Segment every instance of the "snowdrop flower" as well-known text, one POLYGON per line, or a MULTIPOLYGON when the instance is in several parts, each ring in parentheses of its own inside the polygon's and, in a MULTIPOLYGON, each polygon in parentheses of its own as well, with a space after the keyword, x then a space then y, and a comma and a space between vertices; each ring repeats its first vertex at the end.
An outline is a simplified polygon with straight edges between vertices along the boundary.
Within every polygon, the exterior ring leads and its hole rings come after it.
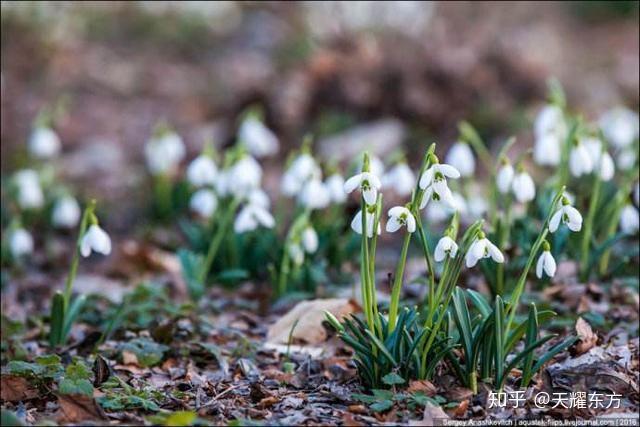
POLYGON ((311 254, 315 253, 318 249, 319 243, 319 239, 317 234, 313 227, 307 226, 303 231, 301 235, 301 242, 305 252, 311 254))
POLYGON ((248 116, 242 123, 239 129, 238 136, 240 143, 246 147, 249 153, 258 158, 272 155, 278 152, 279 144, 278 140, 275 134, 269 129, 255 116, 248 116))
POLYGON ((433 183, 434 179, 439 177, 442 179, 450 178, 455 179, 459 178, 461 175, 459 171, 454 167, 448 164, 435 163, 426 170, 422 175, 419 182, 419 187, 424 190, 428 187, 433 183))
POLYGON ((391 188, 400 196, 407 196, 411 194, 415 186, 415 175, 405 162, 399 162, 384 175, 383 175, 381 180, 383 188, 391 188))
POLYGON ((468 269, 475 266, 480 259, 491 257, 496 263, 504 263, 504 257, 500 250, 490 241, 486 238, 484 233, 480 232, 476 240, 473 242, 468 251, 465 259, 465 263, 468 269))
POLYGON ((87 257, 91 255, 92 251, 107 255, 111 252, 111 240, 108 234, 97 224, 92 224, 81 239, 80 246, 80 252, 83 257, 87 257))
POLYGON ((440 202, 454 209, 457 207, 451 191, 448 187, 446 179, 440 174, 436 172, 436 178, 426 189, 422 197, 419 208, 423 209, 431 200, 440 202))
POLYGON ((182 161, 186 153, 185 147, 181 137, 174 132, 165 132, 164 134, 152 137, 147 143, 145 147, 145 155, 148 168, 153 175, 158 175, 170 172, 173 169, 182 161))
POLYGON ((302 247, 297 243, 290 243, 287 248, 289 256, 295 265, 298 266, 302 265, 304 261, 304 252, 302 247))
POLYGON ((187 179, 193 186, 198 187, 214 185, 218 171, 217 167, 212 158, 204 154, 201 154, 192 161, 189 165, 186 172, 187 179))
POLYGON ((327 178, 325 183, 325 187, 327 188, 331 202, 338 204, 343 203, 346 199, 346 194, 344 190, 344 180, 342 176, 336 173, 327 178))
POLYGON ((296 196, 302 189, 304 185, 309 179, 316 178, 320 179, 321 175, 321 171, 314 158, 309 153, 303 152, 292 162, 284 174, 283 174, 281 186, 282 192, 285 196, 292 197, 296 196))
POLYGON ((511 190, 515 172, 513 167, 507 158, 501 158, 501 165, 497 172, 496 177, 496 185, 500 193, 505 194, 511 190))
POLYGON ((617 148, 621 148, 630 146, 634 140, 638 138, 639 128, 639 119, 637 113, 624 107, 618 107, 605 112, 600 118, 599 123, 604 135, 611 144, 617 148))
POLYGON ((61 143, 59 137, 51 128, 40 126, 34 128, 29 138, 28 147, 31 154, 35 157, 41 159, 48 159, 57 155, 61 149, 61 143))
MULTIPOLYGON (((351 223, 351 227, 357 234, 362 234, 362 210, 359 210, 354 217, 351 223)), ((366 217, 367 237, 373 237, 373 230, 374 226, 375 216, 373 212, 367 212, 366 217)), ((378 223, 377 234, 381 234, 381 230, 380 223, 378 223)))
POLYGON ((259 188, 255 188, 248 194, 247 199, 247 203, 253 205, 260 206, 266 209, 270 207, 271 203, 269 197, 266 192, 259 188))
POLYGON ((192 195, 189 204, 190 209, 201 217, 204 218, 210 218, 215 211, 218 205, 218 201, 216 197, 214 192, 209 189, 205 188, 197 191, 192 195))
POLYGON ((536 276, 541 280, 544 272, 549 277, 554 277, 556 270, 556 263, 551 253, 549 244, 545 240, 544 245, 543 252, 540 256, 537 262, 536 269, 536 276))
POLYGON ((572 231, 577 232, 581 230, 583 219, 580 213, 577 209, 570 205, 569 200, 563 196, 562 201, 562 205, 552 216, 549 223, 549 230, 552 234, 559 228, 560 223, 564 223, 572 231))
POLYGON ((28 231, 23 228, 17 228, 11 232, 9 243, 9 247, 11 254, 14 259, 20 258, 31 254, 34 248, 34 244, 32 236, 28 231))
POLYGON ((573 176, 578 177, 584 174, 588 174, 592 172, 594 168, 594 164, 587 148, 583 145, 581 141, 576 140, 570 151, 569 162, 569 167, 573 176))
POLYGON ((513 193, 517 201, 521 203, 525 203, 529 202, 535 198, 535 186, 533 181, 530 175, 524 170, 520 170, 514 178, 513 180, 512 187, 513 193))
POLYGON ((563 140, 555 134, 546 134, 537 138, 536 137, 533 153, 533 159, 538 165, 545 166, 556 166, 560 163, 561 155, 561 147, 563 140))
POLYGON ((562 110, 560 107, 551 104, 544 107, 537 116, 534 123, 534 135, 535 139, 533 156, 536 163, 545 166, 556 166, 560 163, 561 157, 561 146, 567 133, 567 128, 562 110))
POLYGON ((449 150, 445 158, 445 162, 457 169, 462 177, 469 177, 473 175, 475 168, 475 159, 472 151, 468 144, 463 142, 455 142, 449 150))
POLYGON ((398 230, 403 226, 406 226, 409 233, 415 232, 416 228, 416 221, 414 217, 407 207, 397 206, 392 208, 388 212, 389 219, 386 225, 386 232, 394 232, 398 230))
POLYGON ((37 172, 31 169, 25 169, 20 171, 19 171, 14 175, 14 179, 18 192, 17 196, 20 207, 24 209, 36 209, 42 207, 44 204, 44 195, 42 190, 37 172))
POLYGON ((319 179, 312 179, 305 184, 302 190, 299 194, 299 201, 301 205, 311 209, 322 209, 328 206, 331 201, 329 191, 319 179))
POLYGON ((52 222, 55 227, 68 229, 74 227, 78 224, 81 214, 80 206, 74 197, 66 195, 60 198, 56 201, 52 211, 52 222))
POLYGON ((437 262, 442 262, 448 256, 452 259, 456 257, 458 250, 458 246, 454 240, 449 236, 445 234, 438 242, 435 249, 434 254, 434 260, 437 262))
POLYGON ((275 225, 275 220, 269 211, 260 206, 254 205, 246 205, 241 209, 236 218, 234 224, 234 231, 237 233, 242 233, 255 230, 260 226, 268 228, 273 228, 275 225))
POLYGON ((426 209, 426 216, 429 221, 436 222, 442 222, 449 218, 457 211, 462 216, 467 215, 467 202, 462 195, 456 192, 452 192, 453 205, 444 203, 444 202, 435 199, 433 202, 429 203, 426 209))
POLYGON ((589 153, 594 166, 594 170, 598 171, 600 178, 604 181, 608 181, 613 178, 615 171, 615 166, 613 160, 607 151, 603 151, 603 143, 598 138, 585 138, 582 143, 589 153))
POLYGON ((617 154, 616 158, 616 162, 618 166, 621 170, 629 170, 633 168, 636 163, 637 155, 635 149, 631 148, 624 148, 617 154))
POLYGON ((381 183, 378 177, 374 174, 370 172, 362 172, 346 180, 344 187, 345 193, 350 193, 354 190, 359 187, 361 191, 366 204, 371 205, 375 204, 377 199, 377 192, 381 187, 381 183))
POLYGON ((259 187, 262 177, 262 169, 258 162, 253 157, 246 155, 232 165, 226 178, 225 186, 227 193, 239 197, 244 197, 252 190, 259 187))
MULTIPOLYGON (((466 208, 464 205, 462 210, 460 210, 462 214, 467 214, 473 220, 482 218, 486 212, 488 208, 486 199, 482 196, 471 196, 466 203, 466 208)), ((456 205, 460 202, 456 201, 456 205)), ((454 196, 454 202, 455 200, 455 194, 454 196)))
POLYGON ((623 233, 628 235, 632 235, 637 233, 640 226, 639 210, 630 204, 626 204, 623 208, 620 215, 620 228, 623 233))

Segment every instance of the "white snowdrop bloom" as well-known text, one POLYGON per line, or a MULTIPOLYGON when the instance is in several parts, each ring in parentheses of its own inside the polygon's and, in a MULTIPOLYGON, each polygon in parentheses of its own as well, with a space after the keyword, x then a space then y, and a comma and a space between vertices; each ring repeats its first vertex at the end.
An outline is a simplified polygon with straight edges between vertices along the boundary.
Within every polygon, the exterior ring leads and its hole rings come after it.
POLYGON ((454 209, 457 207, 451 191, 448 186, 446 179, 441 174, 437 173, 435 179, 426 189, 420 202, 419 209, 423 209, 431 200, 441 202, 445 205, 454 209))
POLYGON ((505 163, 503 163, 497 172, 496 177, 496 185, 500 193, 506 194, 511 190, 514 177, 515 173, 513 166, 508 161, 505 163))
POLYGON ((434 180, 434 177, 444 179, 449 178, 456 179, 461 176, 460 172, 454 167, 450 165, 446 164, 436 163, 431 166, 424 172, 420 178, 419 184, 420 188, 424 190, 432 184, 434 180))
POLYGON ((92 224, 85 233, 80 242, 80 252, 83 257, 88 257, 93 252, 97 252, 107 256, 111 251, 111 240, 108 234, 97 224, 92 224))
POLYGON ((529 202, 535 198, 535 185, 530 175, 525 171, 521 171, 516 174, 513 180, 512 189, 515 197, 517 201, 521 203, 525 203, 529 202))
POLYGON ((414 217, 410 211, 405 207, 401 206, 397 206, 390 209, 388 213, 389 218, 386 225, 386 232, 394 232, 398 230, 403 226, 406 226, 408 232, 411 233, 415 232, 416 228, 416 221, 414 217))
MULTIPOLYGON (((380 158, 376 156, 370 155, 369 158, 369 164, 370 172, 376 176, 380 177, 384 175, 385 171, 384 164, 380 158)), ((358 167, 358 171, 362 172, 363 163, 361 162, 364 160, 361 160, 358 167)))
POLYGON ((319 239, 317 234, 313 227, 307 226, 303 231, 301 235, 301 242, 305 252, 311 254, 315 253, 318 249, 319 243, 319 239))
POLYGON ((331 202, 338 204, 343 203, 346 199, 347 196, 344 190, 344 181, 343 177, 339 174, 335 173, 328 178, 325 183, 325 187, 327 188, 331 202))
POLYGON ((639 212, 637 208, 630 204, 626 204, 623 208, 620 215, 620 228, 623 233, 628 235, 632 235, 637 233, 640 227, 640 223, 639 212))
POLYGON ((538 165, 556 166, 560 163, 561 157, 561 152, 560 148, 567 134, 567 128, 561 108, 555 105, 549 104, 544 107, 538 114, 534 123, 534 136, 535 140, 534 147, 534 160, 538 165))
POLYGON ((388 188, 393 189, 398 196, 407 196, 411 194, 415 186, 415 175, 406 163, 402 162, 393 167, 384 175, 383 175, 381 180, 383 188, 388 188))
POLYGON ((31 154, 35 157, 41 159, 49 159, 59 154, 61 147, 61 143, 59 138, 55 131, 47 127, 39 126, 34 128, 30 136, 28 143, 28 147, 31 154))
POLYGON ((543 273, 550 277, 554 277, 556 270, 556 262, 549 250, 544 250, 540 256, 537 262, 536 269, 536 276, 540 279, 542 279, 543 273))
POLYGON ((145 146, 145 155, 148 168, 153 175, 157 175, 167 173, 176 167, 184 159, 186 152, 185 147, 181 137, 174 132, 167 132, 160 136, 155 136, 150 139, 145 146))
POLYGON ((496 263, 504 263, 504 257, 500 250, 490 241, 485 237, 484 233, 480 233, 478 237, 471 245, 468 251, 465 259, 465 263, 468 269, 475 266, 480 259, 491 257, 496 263))
POLYGON ((348 179, 343 186, 346 193, 350 193, 359 187, 361 190, 364 199, 367 205, 372 205, 376 203, 378 190, 381 188, 381 183, 379 178, 374 174, 370 172, 362 172, 348 179))
POLYGON ((580 141, 576 141, 576 143, 572 146, 569 157, 569 168, 573 176, 578 177, 584 174, 588 174, 592 172, 594 168, 593 161, 587 149, 580 141))
MULTIPOLYGON (((362 234, 362 210, 359 210, 354 217, 351 223, 351 227, 357 234, 362 234)), ((373 232, 375 217, 374 213, 370 212, 367 212, 366 217, 367 237, 373 237, 373 232)), ((377 234, 381 234, 381 228, 380 223, 378 223, 377 234)))
POLYGON ((229 182, 229 177, 232 171, 228 168, 218 172, 216 180, 214 185, 217 195, 221 197, 224 197, 230 194, 228 182, 229 182))
MULTIPOLYGON (((473 220, 482 218, 488 209, 488 205, 485 197, 477 195, 479 196, 471 196, 461 210, 461 214, 467 214, 473 220)), ((456 206, 459 206, 459 202, 456 200, 456 206)), ((455 193, 454 195, 454 202, 455 200, 455 193)))
POLYGON ((269 211, 260 206, 254 205, 246 205, 241 209, 236 218, 234 224, 234 231, 237 233, 242 233, 255 230, 260 226, 268 228, 273 228, 275 225, 275 220, 269 211))
POLYGON ((325 185, 319 179, 312 179, 305 184, 302 190, 299 194, 299 198, 298 199, 300 204, 310 209, 322 209, 327 207, 331 201, 329 192, 325 185))
POLYGON ((68 195, 60 198, 54 204, 52 212, 52 223, 55 227, 68 229, 76 226, 80 220, 81 212, 80 206, 74 197, 68 195))
POLYGON ((556 231, 561 223, 565 223, 571 231, 577 232, 581 230, 583 220, 582 216, 578 210, 569 204, 569 200, 563 198, 562 202, 562 206, 554 213, 549 222, 549 230, 552 234, 556 231))
POLYGON ((272 131, 264 125, 264 123, 255 117, 250 116, 243 121, 239 129, 238 136, 240 143, 246 147, 249 153, 258 158, 272 155, 278 152, 279 144, 278 139, 272 131))
POLYGON ((201 217, 204 218, 210 218, 216 210, 218 205, 218 201, 214 192, 208 188, 204 188, 196 191, 191 197, 189 205, 190 209, 201 217))
POLYGON ((562 109, 556 105, 548 104, 542 108, 536 117, 534 124, 534 133, 536 137, 548 134, 555 134, 559 136, 565 136, 567 129, 562 109))
POLYGON ((244 197, 251 191, 256 188, 260 187, 260 183, 262 178, 262 169, 258 162, 253 157, 246 155, 232 165, 227 176, 225 185, 228 193, 238 197, 244 197))
POLYGON ((618 167, 622 170, 630 170, 635 166, 637 157, 636 150, 632 148, 624 148, 617 154, 616 159, 616 163, 618 167))
POLYGON ((475 159, 472 151, 468 144, 463 142, 457 142, 451 146, 445 158, 445 162, 457 169, 462 177, 468 177, 472 176, 475 170, 475 159))
POLYGON ((561 147, 564 140, 556 135, 557 134, 546 134, 536 138, 533 153, 533 158, 535 163, 542 166, 555 166, 559 165, 561 158, 561 147))
POLYGON ((302 189, 305 183, 310 179, 314 178, 321 179, 321 171, 314 158, 309 153, 303 153, 294 159, 283 175, 281 186, 282 193, 286 196, 291 197, 297 196, 302 189))
POLYGON ((23 228, 17 228, 11 232, 9 243, 9 247, 12 257, 17 259, 31 254, 34 248, 34 244, 32 236, 28 231, 23 228))
POLYGON ((212 158, 206 155, 201 154, 192 161, 189 165, 186 172, 187 179, 193 186, 198 187, 206 186, 215 184, 216 177, 218 173, 218 170, 216 165, 212 158))
POLYGON ((600 159, 599 166, 599 172, 600 178, 604 181, 609 181, 614 177, 615 173, 615 165, 613 160, 611 156, 608 152, 603 152, 600 159))
POLYGON ((247 196, 247 204, 253 205, 260 206, 266 209, 270 207, 271 203, 269 197, 265 191, 259 188, 254 188, 256 189, 251 190, 247 196))
POLYGON ((434 259, 436 262, 440 262, 444 261, 447 256, 454 259, 457 254, 458 250, 458 246, 454 240, 446 234, 438 242, 435 248, 434 255, 434 259))
POLYGON ((608 181, 612 179, 615 173, 615 166, 612 158, 607 151, 603 151, 603 143, 597 138, 590 137, 581 141, 584 146, 588 151, 594 166, 594 170, 598 171, 600 178, 604 181, 608 181))
POLYGON ((467 213, 467 202, 461 194, 457 192, 452 192, 453 205, 445 203, 439 200, 434 200, 429 203, 428 204, 425 211, 427 220, 438 223, 446 220, 452 216, 456 211, 460 213, 460 215, 464 217, 467 213))
POLYGON ((639 130, 639 119, 637 113, 624 107, 616 107, 604 113, 600 118, 599 123, 605 137, 614 147, 619 148, 628 147, 638 138, 639 130))
POLYGON ((287 246, 287 250, 290 258, 293 261, 294 265, 299 266, 303 264, 304 260, 304 252, 302 247, 297 243, 291 243, 287 246))
POLYGON ((14 179, 17 189, 18 204, 24 209, 36 209, 42 207, 44 204, 44 195, 42 190, 37 172, 31 169, 25 169, 15 172, 14 179))

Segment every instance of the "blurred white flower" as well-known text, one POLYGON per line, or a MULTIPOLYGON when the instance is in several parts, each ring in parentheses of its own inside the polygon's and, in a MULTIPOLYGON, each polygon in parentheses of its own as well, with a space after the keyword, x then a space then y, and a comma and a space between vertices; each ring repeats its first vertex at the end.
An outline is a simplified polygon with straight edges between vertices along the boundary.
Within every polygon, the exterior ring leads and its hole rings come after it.
MULTIPOLYGON (((461 212, 462 215, 466 214, 473 220, 482 218, 488 209, 488 205, 485 197, 478 195, 474 196, 470 196, 466 203, 466 206, 461 212)), ((460 203, 456 201, 456 207, 460 203)), ((454 202, 455 200, 455 193, 454 195, 454 202)))
POLYGON ((561 147, 567 135, 567 127, 564 118, 564 114, 559 106, 548 104, 538 114, 534 123, 534 136, 535 140, 534 147, 534 160, 538 165, 556 166, 560 163, 561 157, 561 147))
POLYGON ((264 123, 254 116, 249 116, 241 124, 238 134, 239 141, 246 147, 249 153, 258 158, 272 155, 278 152, 279 146, 278 139, 274 133, 263 124, 264 123))
POLYGON ((44 195, 42 190, 37 172, 31 169, 24 169, 15 173, 14 178, 13 178, 17 188, 17 197, 19 206, 24 209, 36 209, 42 207, 44 204, 44 195))
POLYGON ((603 143, 598 138, 585 138, 582 142, 587 151, 588 151, 594 166, 594 170, 598 171, 600 178, 604 181, 608 181, 613 178, 615 171, 615 166, 613 160, 607 151, 603 151, 603 143))
POLYGON ((544 272, 549 277, 554 277, 556 270, 556 263, 554 258, 549 250, 544 250, 540 256, 537 262, 536 269, 536 276, 541 280, 544 272))
POLYGON ((294 265, 299 266, 303 264, 304 260, 304 252, 302 247, 297 243, 291 243, 287 246, 287 250, 290 258, 293 261, 294 265))
POLYGON ((371 205, 375 204, 377 199, 377 192, 381 187, 381 183, 378 177, 374 174, 370 172, 362 172, 348 179, 343 186, 346 193, 350 193, 359 187, 361 191, 366 204, 371 205))
POLYGON ((309 153, 302 153, 294 159, 283 175, 281 186, 282 193, 286 196, 291 197, 297 196, 307 181, 314 178, 321 179, 321 171, 314 158, 309 153))
POLYGON ((561 155, 561 146, 564 140, 553 134, 547 134, 536 138, 533 155, 535 163, 542 166, 556 166, 560 163, 561 155))
POLYGON ((584 174, 588 174, 592 172, 594 168, 593 162, 588 150, 580 141, 576 141, 574 145, 572 146, 569 157, 569 168, 573 177, 579 177, 584 174))
POLYGON ((472 176, 475 170, 475 159, 472 151, 468 144, 463 142, 457 142, 451 146, 445 158, 445 162, 457 169, 462 177, 468 177, 472 176))
POLYGON ((248 155, 246 155, 231 166, 225 178, 225 184, 226 192, 237 197, 246 197, 254 188, 259 188, 262 177, 262 169, 259 163, 252 157, 248 155))
POLYGON ((92 251, 107 255, 111 252, 111 240, 108 234, 97 224, 92 224, 81 239, 80 246, 80 252, 83 257, 87 257, 90 256, 92 251))
POLYGON ((562 206, 554 213, 549 222, 549 230, 552 234, 556 231, 561 223, 566 224, 571 231, 577 232, 581 230, 583 219, 579 211, 568 203, 570 201, 563 197, 562 202, 562 206))
POLYGON ((299 203, 304 206, 310 209, 323 209, 328 206, 331 200, 329 191, 325 185, 318 179, 312 179, 304 185, 302 190, 299 194, 299 203))
POLYGON ((522 203, 526 203, 532 201, 535 197, 535 185, 530 175, 525 171, 520 171, 514 176, 512 187, 514 196, 518 202, 522 203))
POLYGON ((635 148, 624 148, 617 154, 616 158, 616 162, 618 166, 621 170, 629 170, 633 168, 636 164, 637 154, 635 148))
POLYGON ((51 128, 39 126, 34 128, 29 138, 28 147, 31 154, 35 157, 41 159, 49 159, 59 154, 61 147, 61 143, 59 137, 51 128))
POLYGON ((270 207, 271 203, 269 197, 265 191, 259 188, 254 188, 256 189, 251 190, 248 195, 246 199, 248 204, 260 206, 266 209, 270 207))
POLYGON ((434 260, 437 262, 441 262, 448 256, 453 259, 457 254, 458 250, 458 246, 452 238, 445 234, 438 242, 435 248, 434 255, 434 260))
POLYGON ((318 250, 319 242, 318 236, 316 232, 313 227, 307 226, 303 231, 301 235, 301 242, 304 249, 306 253, 313 254, 318 250))
POLYGON ((446 204, 441 201, 433 201, 428 204, 425 211, 427 220, 436 223, 442 222, 451 217, 456 211, 460 213, 460 215, 464 217, 467 213, 467 203, 463 196, 456 192, 452 192, 453 206, 446 204))
POLYGON ((626 204, 621 211, 620 218, 620 228, 623 233, 628 235, 632 235, 637 233, 639 229, 640 223, 639 213, 638 209, 631 204, 626 204))
MULTIPOLYGON (((359 210, 354 217, 351 223, 351 227, 357 234, 362 234, 362 210, 359 210)), ((374 213, 370 212, 367 212, 366 217, 367 237, 373 237, 373 232, 375 217, 374 213)), ((377 234, 381 234, 381 228, 380 223, 378 223, 377 234)))
POLYGON ((28 231, 23 228, 17 228, 11 232, 9 243, 9 247, 11 254, 14 259, 20 258, 31 254, 34 248, 34 244, 32 236, 28 231))
POLYGON ((388 213, 389 218, 386 225, 386 232, 394 232, 398 230, 403 226, 406 226, 408 232, 411 233, 415 232, 416 228, 416 221, 414 217, 410 211, 405 207, 401 206, 397 206, 390 209, 388 213))
POLYGON ((504 194, 508 193, 511 189, 513 180, 515 173, 513 166, 506 160, 501 166, 497 172, 496 177, 496 185, 499 192, 504 194))
POLYGON ((331 202, 338 204, 343 203, 346 199, 347 196, 344 190, 344 181, 343 177, 338 173, 333 174, 326 180, 325 185, 329 193, 330 198, 331 202))
POLYGON ((234 223, 234 231, 237 233, 242 233, 255 230, 260 226, 268 228, 273 228, 275 225, 275 220, 269 211, 260 206, 250 204, 243 207, 238 214, 234 223))
POLYGON ((398 196, 406 196, 410 195, 415 187, 415 175, 406 163, 400 162, 393 167, 384 175, 383 175, 381 180, 383 188, 388 188, 393 189, 398 196))
POLYGON ((216 210, 218 205, 218 201, 214 192, 214 191, 207 188, 203 188, 196 191, 191 197, 189 205, 190 209, 201 217, 204 218, 210 218, 216 210))
POLYGON ((600 127, 605 137, 614 147, 619 148, 628 147, 638 138, 639 130, 639 119, 637 113, 624 107, 616 107, 604 113, 599 120, 600 127))
POLYGON ((156 175, 167 173, 171 171, 182 161, 185 156, 186 152, 182 138, 174 132, 167 132, 159 136, 152 137, 145 145, 145 154, 147 165, 151 174, 156 175))
POLYGON ((504 257, 500 250, 490 241, 485 236, 482 232, 478 237, 471 245, 468 251, 465 259, 465 263, 468 269, 475 266, 480 259, 491 257, 496 263, 504 263, 504 257))
POLYGON ((219 173, 216 165, 212 158, 206 155, 201 154, 192 161, 189 165, 186 172, 187 179, 193 186, 198 187, 206 186, 215 184, 217 174, 219 173))
POLYGON ((81 209, 76 199, 71 196, 67 195, 58 199, 55 203, 52 212, 52 222, 55 227, 69 229, 75 227, 79 222, 81 214, 81 209))

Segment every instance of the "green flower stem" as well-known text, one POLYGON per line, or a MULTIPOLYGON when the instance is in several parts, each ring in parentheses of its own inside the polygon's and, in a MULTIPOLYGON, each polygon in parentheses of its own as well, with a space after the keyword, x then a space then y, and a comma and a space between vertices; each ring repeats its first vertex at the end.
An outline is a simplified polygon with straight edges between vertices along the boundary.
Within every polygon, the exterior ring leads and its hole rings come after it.
MULTIPOLYGON (((624 205, 629 189, 628 184, 624 184, 614 197, 612 203, 609 204, 611 212, 608 216, 605 212, 605 217, 609 218, 605 232, 602 237, 604 241, 614 234, 619 225, 620 217, 620 213, 624 205)), ((600 258, 599 271, 600 276, 605 275, 608 269, 611 252, 611 248, 607 248, 600 258)))
POLYGON ((369 275, 368 279, 369 281, 369 299, 372 309, 372 313, 376 327, 378 328, 379 336, 382 337, 382 325, 378 314, 377 297, 377 293, 375 277, 375 262, 378 236, 377 231, 379 224, 380 214, 382 206, 382 195, 379 193, 377 198, 375 219, 373 228, 374 232, 371 241, 371 246, 369 252, 369 275))
POLYGON ((390 334, 394 329, 396 324, 400 293, 401 287, 402 287, 403 277, 409 245, 411 238, 411 233, 406 232, 399 261, 395 273, 394 282, 392 290, 389 312, 389 328, 390 334))
POLYGON ((589 250, 592 237, 593 224, 600 197, 600 193, 602 181, 597 171, 594 175, 593 189, 586 219, 584 223, 584 229, 582 237, 581 248, 580 276, 583 281, 587 280, 587 276, 589 269, 590 254, 589 250))
POLYGON ((287 279, 290 272, 290 261, 288 251, 285 246, 281 264, 278 279, 278 295, 281 296, 285 294, 287 285, 287 279))
POLYGON ((233 199, 229 205, 227 210, 223 215, 221 221, 218 225, 218 228, 210 243, 206 257, 202 265, 199 277, 200 283, 204 284, 211 268, 213 261, 222 242, 229 229, 230 224, 236 209, 240 201, 237 199, 233 199))
POLYGON ((154 184, 155 200, 157 209, 157 213, 160 218, 165 219, 171 211, 172 199, 172 184, 170 178, 167 174, 163 173, 154 177, 154 184))
MULTIPOLYGON (((498 247, 503 251, 510 239, 511 219, 512 197, 508 194, 505 198, 505 213, 504 222, 499 229, 498 247)), ((496 280, 495 295, 503 295, 504 291, 505 274, 504 269, 504 263, 500 263, 497 265, 496 276, 496 280)))
POLYGON ((361 290, 363 302, 363 307, 369 328, 371 332, 375 332, 372 303, 370 299, 371 292, 370 287, 370 282, 369 251, 367 232, 367 205, 363 197, 361 197, 361 219, 362 223, 361 256, 361 264, 360 268, 361 280, 361 290))
POLYGON ((73 256, 69 271, 65 285, 64 298, 64 306, 65 314, 69 306, 72 292, 73 284, 77 275, 77 273, 79 262, 81 241, 85 234, 91 220, 96 218, 94 213, 96 204, 96 200, 91 200, 85 209, 81 221, 79 231, 73 256))
POLYGON ((562 147, 560 164, 557 170, 557 190, 566 186, 570 176, 569 171, 569 158, 570 152, 572 145, 574 139, 578 128, 578 121, 573 121, 573 122, 562 147))
POLYGON ((428 243, 427 237, 419 213, 415 208, 413 213, 416 220, 417 227, 423 252, 426 262, 429 275, 429 288, 427 296, 428 300, 426 305, 430 313, 435 307, 435 280, 434 263, 428 243))

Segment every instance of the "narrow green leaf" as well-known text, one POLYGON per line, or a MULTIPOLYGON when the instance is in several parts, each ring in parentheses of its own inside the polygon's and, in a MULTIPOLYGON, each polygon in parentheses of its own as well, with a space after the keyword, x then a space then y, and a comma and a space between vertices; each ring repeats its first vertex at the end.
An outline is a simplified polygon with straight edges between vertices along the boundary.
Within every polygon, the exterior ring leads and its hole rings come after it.
POLYGON ((86 295, 80 295, 72 302, 69 308, 65 314, 64 327, 60 338, 61 344, 65 343, 70 332, 72 326, 75 320, 79 314, 83 306, 86 301, 86 295))
POLYGON ((505 356, 503 343, 504 329, 503 331, 504 317, 504 305, 501 297, 498 295, 496 298, 494 312, 494 338, 495 346, 494 350, 495 358, 495 372, 496 384, 501 384, 504 371, 504 364, 505 356))
POLYGON ((570 346, 575 343, 579 338, 574 336, 573 337, 569 337, 560 343, 553 347, 546 353, 540 358, 537 361, 532 370, 533 373, 537 372, 543 365, 556 355, 570 346))
POLYGON ((64 323, 64 297, 62 293, 58 291, 53 297, 51 310, 49 342, 51 347, 54 347, 61 344, 61 340, 64 323))
MULTIPOLYGON (((525 343, 525 347, 530 347, 538 339, 538 317, 536 305, 532 303, 529 310, 525 343)), ((523 366, 522 381, 521 383, 522 387, 527 387, 533 374, 532 370, 533 364, 534 352, 531 352, 525 357, 523 366)))

